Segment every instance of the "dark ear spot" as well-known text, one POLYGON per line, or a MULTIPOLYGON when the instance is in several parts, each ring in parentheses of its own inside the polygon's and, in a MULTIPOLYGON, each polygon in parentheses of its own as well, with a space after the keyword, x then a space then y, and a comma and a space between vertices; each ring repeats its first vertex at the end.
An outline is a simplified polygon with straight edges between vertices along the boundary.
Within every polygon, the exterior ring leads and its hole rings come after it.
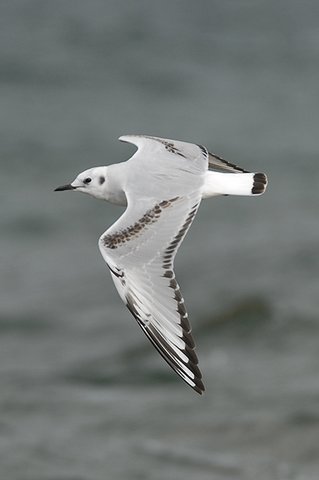
POLYGON ((102 185, 105 181, 105 177, 104 176, 100 176, 99 179, 99 184, 102 185))

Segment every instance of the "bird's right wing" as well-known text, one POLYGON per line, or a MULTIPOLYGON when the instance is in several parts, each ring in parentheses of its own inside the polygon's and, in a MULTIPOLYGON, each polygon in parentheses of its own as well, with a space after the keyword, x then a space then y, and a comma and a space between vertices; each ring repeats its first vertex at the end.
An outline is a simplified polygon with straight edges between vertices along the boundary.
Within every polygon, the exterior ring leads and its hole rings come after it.
POLYGON ((235 173, 250 173, 250 172, 238 166, 227 161, 221 157, 217 155, 212 153, 208 153, 208 166, 209 170, 211 170, 226 173, 224 172, 235 173))

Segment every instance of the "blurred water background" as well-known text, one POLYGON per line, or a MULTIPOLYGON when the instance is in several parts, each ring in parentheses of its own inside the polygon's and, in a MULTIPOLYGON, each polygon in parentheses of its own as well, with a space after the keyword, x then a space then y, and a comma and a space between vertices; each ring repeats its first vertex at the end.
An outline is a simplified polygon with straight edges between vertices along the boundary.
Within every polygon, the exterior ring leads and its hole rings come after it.
POLYGON ((317 480, 319 476, 318 214, 319 36, 319 3, 315 0, 160 1, 84 0, 2 0, 0 7, 0 185, 1 213, 0 392, 0 477, 7 480, 113 480, 134 479, 317 480), (121 209, 82 195, 52 192, 55 186, 72 181, 77 173, 89 167, 123 161, 135 150, 116 141, 124 133, 143 133, 200 143, 229 160, 250 170, 267 172, 270 182, 267 194, 259 198, 223 197, 204 202, 177 258, 177 272, 191 318, 207 392, 200 398, 173 374, 145 338, 116 293, 109 274, 96 246, 99 235, 119 216, 121 209))

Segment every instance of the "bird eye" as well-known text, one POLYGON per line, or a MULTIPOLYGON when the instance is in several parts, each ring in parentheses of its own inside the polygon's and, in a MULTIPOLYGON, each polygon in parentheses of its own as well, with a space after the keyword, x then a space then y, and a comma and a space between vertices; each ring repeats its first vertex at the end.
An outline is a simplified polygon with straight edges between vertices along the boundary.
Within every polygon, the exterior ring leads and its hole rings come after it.
POLYGON ((89 177, 88 177, 84 179, 83 182, 85 184, 89 184, 90 183, 92 179, 89 177))

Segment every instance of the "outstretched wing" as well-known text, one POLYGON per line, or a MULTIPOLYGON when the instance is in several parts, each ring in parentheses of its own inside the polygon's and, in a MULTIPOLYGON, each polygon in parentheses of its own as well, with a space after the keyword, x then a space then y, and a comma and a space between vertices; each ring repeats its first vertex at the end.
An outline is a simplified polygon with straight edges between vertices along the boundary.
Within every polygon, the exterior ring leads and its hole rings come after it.
POLYGON ((126 193, 128 204, 127 209, 117 222, 100 237, 99 246, 102 254, 109 267, 116 287, 122 299, 129 309, 146 335, 175 372, 198 393, 202 393, 204 389, 195 351, 195 346, 183 299, 175 275, 173 267, 175 255, 195 216, 201 200, 201 190, 204 175, 207 170, 207 159, 201 149, 196 150, 196 158, 192 158, 180 145, 172 144, 178 151, 168 151, 164 144, 156 145, 157 139, 150 142, 146 145, 142 142, 142 151, 133 157, 131 168, 133 176, 135 168, 133 161, 143 165, 155 149, 157 158, 150 157, 150 165, 146 172, 153 180, 150 194, 147 187, 143 189, 135 176, 135 183, 128 182, 126 193), (166 172, 166 164, 171 161, 170 171, 166 172), (166 175, 164 183, 161 174, 166 175), (164 189, 165 195, 160 194, 164 189))

